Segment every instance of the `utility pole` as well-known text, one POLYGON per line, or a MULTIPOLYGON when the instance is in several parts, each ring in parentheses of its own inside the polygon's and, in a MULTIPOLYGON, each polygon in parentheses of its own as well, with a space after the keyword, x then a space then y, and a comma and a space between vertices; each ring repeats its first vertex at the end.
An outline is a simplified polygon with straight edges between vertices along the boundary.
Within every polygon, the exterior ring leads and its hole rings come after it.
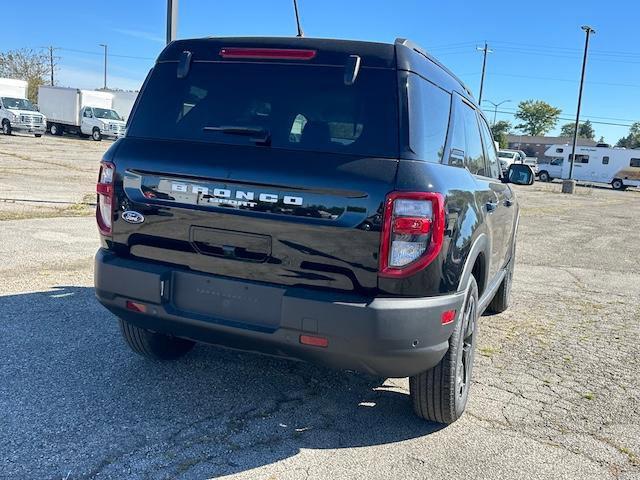
POLYGON ((104 83, 103 87, 106 91, 107 87, 107 48, 108 48, 106 44, 100 44, 98 45, 104 48, 104 83))
POLYGON ((476 47, 477 50, 483 52, 483 61, 481 78, 480 89, 479 94, 478 105, 480 105, 482 101, 483 89, 486 68, 487 54, 494 52, 489 49, 486 40, 483 48, 479 47, 476 47))
POLYGON ((53 51, 54 53, 54 48, 53 46, 49 46, 48 48, 49 52, 50 66, 50 80, 51 86, 54 86, 54 58, 53 51))
POLYGON ((562 193, 574 193, 575 186, 575 182, 572 177, 575 159, 575 155, 577 144, 580 116, 583 88, 585 76, 589 43, 590 35, 596 33, 594 29, 588 25, 584 25, 580 28, 585 32, 585 43, 579 90, 577 110, 574 133, 573 140, 572 151, 570 161, 569 178, 563 181, 562 193))
POLYGON ((489 100, 483 100, 486 102, 494 106, 493 126, 495 126, 496 122, 497 110, 500 105, 511 102, 511 100, 505 100, 498 103, 495 103, 489 100))
POLYGON ((176 39, 177 31, 178 9, 178 0, 167 0, 167 13, 166 36, 166 43, 168 44, 176 39))
POLYGON ((303 37, 304 35, 303 30, 302 30, 299 18, 299 14, 298 9, 297 0, 293 0, 296 20, 297 30, 297 37, 303 37))

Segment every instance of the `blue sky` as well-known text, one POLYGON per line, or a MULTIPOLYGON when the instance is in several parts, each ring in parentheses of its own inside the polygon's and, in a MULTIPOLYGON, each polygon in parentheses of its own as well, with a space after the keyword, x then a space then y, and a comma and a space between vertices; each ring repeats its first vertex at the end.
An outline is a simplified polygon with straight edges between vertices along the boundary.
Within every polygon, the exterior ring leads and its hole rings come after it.
MULTIPOLYGON (((579 25, 588 23, 598 31, 592 39, 582 113, 593 121, 626 125, 640 119, 640 42, 637 35, 640 2, 629 0, 611 2, 564 0, 528 2, 496 0, 449 2, 409 0, 299 0, 303 29, 308 37, 344 38, 391 42, 397 37, 410 38, 427 49, 461 77, 477 96, 482 58, 476 47, 486 40, 494 52, 489 56, 484 98, 497 102, 511 99, 500 110, 514 111, 519 101, 532 98, 544 100, 562 109, 562 117, 575 117, 584 34, 579 25)), ((60 84, 85 88, 101 87, 102 83, 102 43, 109 44, 108 86, 129 89, 138 88, 163 45, 166 7, 165 0, 112 0, 107 4, 65 0, 61 2, 31 2, 9 1, 3 10, 2 50, 50 45, 61 48, 55 54, 60 57, 57 78, 60 84)), ((178 37, 245 35, 294 35, 295 25, 291 0, 180 0, 178 37)), ((612 143, 627 133, 628 127, 593 123, 597 134, 612 143)), ((513 121, 511 114, 499 113, 498 118, 513 121)))

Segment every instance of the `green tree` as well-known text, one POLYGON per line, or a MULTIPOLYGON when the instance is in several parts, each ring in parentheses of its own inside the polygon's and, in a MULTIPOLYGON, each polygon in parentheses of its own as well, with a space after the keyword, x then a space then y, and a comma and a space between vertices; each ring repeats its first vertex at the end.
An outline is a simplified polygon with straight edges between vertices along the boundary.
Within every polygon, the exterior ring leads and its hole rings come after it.
POLYGON ((33 102, 37 102, 37 97, 38 87, 44 83, 47 76, 50 72, 50 67, 49 60, 46 54, 30 49, 22 49, 0 52, 0 77, 19 79, 24 80, 28 82, 28 98, 33 102))
POLYGON ((623 137, 617 142, 616 146, 620 147, 631 148, 640 148, 640 122, 635 122, 631 125, 628 136, 623 137))
POLYGON ((499 143, 500 148, 505 148, 508 146, 507 133, 511 130, 512 126, 510 122, 504 120, 500 120, 491 126, 491 130, 495 141, 499 143))
MULTIPOLYGON (((595 139, 595 131, 590 121, 589 120, 579 125, 578 133, 578 137, 581 138, 591 139, 591 140, 595 139)), ((565 123, 561 128, 561 136, 566 137, 573 137, 575 128, 575 123, 565 123)))
POLYGON ((514 117, 523 121, 514 128, 521 130, 524 133, 532 136, 543 135, 553 129, 557 123, 561 110, 550 105, 544 101, 536 100, 527 100, 519 103, 517 112, 514 117))

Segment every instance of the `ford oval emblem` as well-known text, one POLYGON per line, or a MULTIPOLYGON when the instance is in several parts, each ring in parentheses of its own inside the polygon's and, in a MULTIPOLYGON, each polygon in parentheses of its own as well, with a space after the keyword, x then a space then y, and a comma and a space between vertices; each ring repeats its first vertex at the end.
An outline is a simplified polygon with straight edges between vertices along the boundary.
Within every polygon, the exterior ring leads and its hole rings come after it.
POLYGON ((138 224, 143 223, 145 219, 143 215, 141 213, 134 211, 125 211, 122 215, 123 220, 129 223, 134 224, 138 224))

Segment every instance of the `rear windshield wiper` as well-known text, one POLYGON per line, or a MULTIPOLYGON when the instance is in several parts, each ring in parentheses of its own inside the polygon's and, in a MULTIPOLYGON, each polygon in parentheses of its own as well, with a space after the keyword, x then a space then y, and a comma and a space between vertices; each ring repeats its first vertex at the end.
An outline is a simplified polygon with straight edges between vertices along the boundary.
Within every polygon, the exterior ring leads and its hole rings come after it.
POLYGON ((251 136, 250 140, 258 144, 270 145, 270 140, 271 134, 267 129, 256 127, 234 126, 205 126, 202 131, 219 132, 226 134, 234 135, 251 136))

